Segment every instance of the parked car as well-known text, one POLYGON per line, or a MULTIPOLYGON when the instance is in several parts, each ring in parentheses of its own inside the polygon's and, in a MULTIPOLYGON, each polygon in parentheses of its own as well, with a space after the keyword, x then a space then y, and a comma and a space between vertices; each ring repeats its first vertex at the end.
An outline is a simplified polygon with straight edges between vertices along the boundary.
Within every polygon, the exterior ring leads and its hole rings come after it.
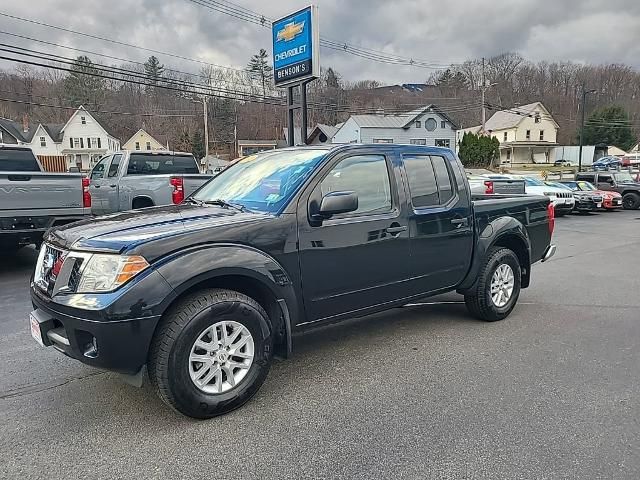
POLYGON ((621 171, 619 172, 580 172, 576 174, 576 181, 586 181, 592 183, 599 190, 616 192, 622 195, 622 204, 624 209, 636 209, 640 208, 640 183, 635 182, 633 176, 628 172, 621 171))
POLYGON ((525 193, 529 195, 543 195, 549 198, 554 206, 556 216, 562 216, 572 211, 575 205, 575 201, 572 193, 566 191, 566 189, 546 185, 542 179, 531 177, 526 177, 515 175, 488 175, 487 177, 491 179, 499 179, 503 178, 518 179, 524 180, 525 184, 525 193))
POLYGON ((598 210, 598 209, 602 208, 603 202, 603 196, 600 194, 592 192, 585 192, 577 190, 574 190, 565 184, 556 182, 544 182, 549 186, 561 188, 571 191, 575 201, 574 211, 581 213, 585 213, 598 210))
POLYGON ((607 157, 603 157, 596 161, 592 165, 593 170, 608 170, 612 168, 617 168, 622 166, 623 164, 622 160, 618 157, 612 156, 607 157))
POLYGON ((480 175, 470 175, 468 178, 472 194, 504 194, 508 195, 521 194, 525 194, 525 182, 521 179, 499 178, 490 178, 480 175))
POLYGON ((90 172, 90 190, 92 197, 92 214, 99 215, 135 209, 179 203, 214 176, 199 173, 198 163, 192 154, 166 151, 124 151, 103 157, 90 172))
POLYGON ((45 231, 51 227, 61 225, 82 219, 90 215, 91 200, 88 190, 88 182, 81 175, 53 173, 44 172, 40 163, 31 150, 26 147, 0 144, 0 249, 5 250, 14 250, 29 244, 40 244, 45 231))
POLYGON ((602 196, 602 208, 605 210, 611 210, 623 207, 622 206, 622 195, 613 191, 604 191, 596 189, 596 187, 590 183, 585 181, 561 181, 560 183, 568 187, 575 192, 577 191, 582 192, 587 192, 602 196))
POLYGON ((563 159, 559 159, 554 162, 554 166, 565 167, 569 167, 571 166, 571 162, 568 160, 563 159))
POLYGON ((629 166, 633 166, 637 167, 640 163, 640 153, 630 153, 622 157, 621 162, 622 166, 629 167, 629 166))
POLYGON ((244 159, 224 171, 180 205, 172 205, 100 217, 51 232, 39 255, 30 293, 35 308, 29 319, 33 338, 89 365, 132 375, 140 382, 145 364, 157 392, 166 403, 185 415, 205 419, 237 409, 256 393, 267 376, 274 353, 290 356, 293 334, 320 325, 395 308, 425 296, 450 291, 463 293, 469 313, 485 321, 504 320, 515 307, 521 288, 529 287, 533 263, 549 259, 556 251, 550 240, 554 227, 554 206, 543 196, 492 197, 488 195, 472 196, 461 163, 449 149, 403 145, 343 145, 274 150, 244 159))

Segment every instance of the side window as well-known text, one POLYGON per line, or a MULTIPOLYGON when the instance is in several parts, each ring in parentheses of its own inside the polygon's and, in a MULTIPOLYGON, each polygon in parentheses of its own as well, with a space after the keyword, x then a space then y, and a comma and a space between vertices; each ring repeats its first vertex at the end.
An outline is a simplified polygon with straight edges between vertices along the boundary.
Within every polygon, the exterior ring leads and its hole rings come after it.
POLYGON ((438 187, 440 204, 445 204, 454 196, 452 183, 446 159, 439 156, 433 156, 431 157, 438 187))
POLYGON ((405 156, 403 159, 408 179, 412 200, 413 206, 417 208, 435 206, 439 205, 439 198, 435 174, 431 160, 429 156, 405 156))
POLYGON ((117 175, 122 157, 121 153, 113 156, 113 159, 109 167, 108 173, 107 176, 109 178, 116 177, 117 175))
POLYGON ((378 155, 359 155, 344 159, 337 164, 322 181, 320 185, 321 195, 323 196, 331 192, 344 191, 354 191, 358 196, 358 210, 345 215, 346 217, 388 212, 392 210, 392 201, 389 174, 385 157, 378 155))
POLYGON ((582 174, 578 174, 576 178, 580 180, 588 181, 593 183, 595 179, 595 176, 592 174, 584 174, 580 173, 582 174))
POLYGON ((105 168, 107 163, 110 158, 111 157, 105 157, 98 162, 91 172, 90 178, 91 180, 95 180, 104 178, 105 168))
POLYGON ((598 177, 598 183, 610 183, 612 179, 612 176, 610 175, 599 174, 598 177))

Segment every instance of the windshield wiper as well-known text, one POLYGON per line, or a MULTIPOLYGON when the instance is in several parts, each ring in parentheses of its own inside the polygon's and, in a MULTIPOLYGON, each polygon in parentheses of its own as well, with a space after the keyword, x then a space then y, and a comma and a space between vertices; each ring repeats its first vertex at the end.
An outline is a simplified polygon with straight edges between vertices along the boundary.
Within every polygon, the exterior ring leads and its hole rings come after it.
POLYGON ((183 202, 188 203, 189 203, 202 207, 206 205, 204 201, 191 197, 189 197, 183 202))
POLYGON ((236 204, 227 201, 223 199, 217 199, 215 200, 210 201, 206 201, 203 203, 210 205, 215 205, 220 206, 226 208, 232 208, 239 211, 243 213, 247 211, 246 207, 244 205, 236 204))

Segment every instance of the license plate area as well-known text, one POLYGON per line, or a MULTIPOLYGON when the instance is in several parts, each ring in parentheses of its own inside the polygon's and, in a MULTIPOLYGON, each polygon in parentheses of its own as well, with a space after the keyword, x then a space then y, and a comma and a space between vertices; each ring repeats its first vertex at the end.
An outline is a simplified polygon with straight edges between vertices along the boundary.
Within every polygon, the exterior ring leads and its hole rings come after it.
POLYGON ((30 329, 31 335, 35 341, 39 344, 44 347, 44 343, 40 326, 38 319, 31 313, 29 317, 30 323, 30 329))

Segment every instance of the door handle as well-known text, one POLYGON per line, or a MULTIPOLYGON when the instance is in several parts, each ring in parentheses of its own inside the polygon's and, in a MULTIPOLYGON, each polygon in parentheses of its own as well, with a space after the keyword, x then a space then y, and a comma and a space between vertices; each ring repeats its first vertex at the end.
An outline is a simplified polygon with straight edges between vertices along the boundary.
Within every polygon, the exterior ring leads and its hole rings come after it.
POLYGON ((456 228, 459 228, 468 226, 468 219, 466 218, 455 218, 450 220, 451 224, 456 226, 456 228))
POLYGON ((100 185, 93 184, 92 186, 97 189, 98 188, 100 188, 100 185))
POLYGON ((115 184, 111 185, 108 186, 111 188, 115 188, 118 186, 115 184))
POLYGON ((392 235, 394 235, 398 234, 407 230, 407 226, 393 226, 386 228, 386 232, 392 235))

